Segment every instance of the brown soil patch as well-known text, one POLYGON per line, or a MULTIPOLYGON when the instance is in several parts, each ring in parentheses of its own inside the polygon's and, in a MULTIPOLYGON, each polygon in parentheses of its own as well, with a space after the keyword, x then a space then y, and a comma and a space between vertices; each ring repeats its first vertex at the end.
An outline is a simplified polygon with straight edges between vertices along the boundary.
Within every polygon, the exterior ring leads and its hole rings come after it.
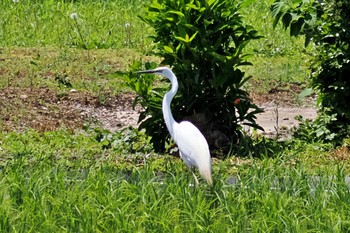
POLYGON ((61 127, 65 127, 69 129, 74 129, 81 128, 86 121, 92 124, 101 124, 101 126, 112 130, 116 130, 130 124, 136 124, 138 115, 137 111, 132 110, 133 95, 129 94, 125 94, 107 98, 104 103, 100 103, 97 97, 92 96, 86 93, 80 93, 74 90, 68 91, 59 95, 52 90, 44 88, 40 89, 24 89, 8 88, 2 90, 0 94, 0 127, 5 131, 13 131, 11 130, 21 131, 27 128, 32 128, 41 131, 54 130, 61 127))
POLYGON ((264 112, 257 115, 256 122, 265 129, 265 132, 259 132, 268 137, 278 137, 283 139, 288 138, 291 134, 291 129, 297 127, 299 123, 294 117, 301 115, 304 119, 315 119, 317 115, 317 111, 315 107, 316 96, 314 95, 297 100, 297 96, 303 90, 299 85, 289 84, 288 88, 282 87, 280 89, 274 88, 267 93, 262 94, 251 92, 250 95, 254 103, 264 110, 264 112))
MULTIPOLYGON (((1 91, 0 96, 0 128, 5 131, 20 131, 31 128, 41 131, 54 130, 63 127, 70 129, 79 129, 86 123, 96 126, 100 126, 113 132, 127 126, 137 126, 138 118, 141 108, 134 110, 132 106, 135 96, 134 94, 126 93, 115 96, 111 95, 101 103, 98 97, 68 89, 65 93, 57 93, 53 90, 47 88, 33 89, 6 88, 1 91)), ((301 115, 305 118, 314 119, 316 116, 316 108, 308 107, 293 106, 290 100, 290 93, 281 92, 271 93, 272 94, 258 95, 252 94, 253 101, 266 111, 257 115, 257 123, 262 126, 265 130, 262 134, 272 137, 278 135, 284 138, 290 134, 290 129, 297 126, 298 122, 295 120, 295 116, 301 115)), ((310 105, 311 100, 306 104, 310 105)))

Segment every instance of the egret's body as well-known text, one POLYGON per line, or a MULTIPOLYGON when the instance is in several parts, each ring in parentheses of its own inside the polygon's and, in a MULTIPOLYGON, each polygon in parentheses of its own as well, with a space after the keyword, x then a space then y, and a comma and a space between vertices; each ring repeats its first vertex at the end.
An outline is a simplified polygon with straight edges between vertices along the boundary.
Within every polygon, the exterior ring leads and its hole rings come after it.
MULTIPOLYGON (((194 169, 192 168, 196 167, 209 184, 212 184, 211 169, 211 160, 208 143, 202 134, 197 127, 192 124, 191 122, 185 121, 178 123, 173 118, 170 107, 171 106, 171 102, 176 93, 178 88, 178 84, 177 79, 173 72, 169 68, 165 67, 160 67, 153 70, 142 71, 138 73, 151 73, 161 75, 167 78, 171 81, 171 90, 164 96, 162 105, 163 111, 163 116, 167 127, 169 131, 171 136, 177 145, 179 149, 180 155, 189 168, 194 169)), ((198 182, 196 176, 194 175, 197 184, 198 182)))

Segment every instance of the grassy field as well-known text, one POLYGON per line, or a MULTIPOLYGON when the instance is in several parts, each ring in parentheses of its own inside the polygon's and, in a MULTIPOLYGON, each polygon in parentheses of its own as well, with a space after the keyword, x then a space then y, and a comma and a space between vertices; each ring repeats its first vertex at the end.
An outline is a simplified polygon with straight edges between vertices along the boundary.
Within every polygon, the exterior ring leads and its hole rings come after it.
MULTIPOLYGON (((333 148, 329 145, 307 142, 295 139, 284 142, 254 136, 250 144, 241 149, 242 154, 252 154, 256 157, 242 157, 239 153, 222 159, 214 158, 213 163, 214 186, 209 188, 202 179, 199 186, 194 187, 192 175, 178 157, 154 153, 145 134, 130 127, 113 133, 97 126, 95 120, 80 115, 74 110, 79 106, 90 106, 111 109, 128 95, 129 89, 124 84, 121 72, 125 72, 134 60, 158 60, 148 54, 152 49, 152 42, 146 37, 152 32, 136 16, 142 12, 145 1, 26 1, 0 1, 0 232, 346 232, 350 231, 350 206, 349 189, 350 153, 348 147, 333 148)), ((314 48, 303 48, 303 38, 292 38, 281 28, 273 29, 268 9, 272 0, 247 3, 242 10, 246 22, 252 24, 265 37, 249 45, 247 50, 254 55, 251 60, 255 66, 244 68, 246 73, 255 76, 246 88, 258 96, 274 98, 279 96, 268 94, 273 90, 282 88, 293 100, 308 83, 308 65, 314 48)))
POLYGON ((120 143, 116 148, 102 149, 105 144, 96 140, 96 132, 88 135, 82 133, 73 135, 65 130, 42 133, 27 130, 24 134, 10 133, 2 136, 2 157, 7 159, 2 162, 0 192, 2 203, 0 210, 0 227, 2 232, 145 232, 196 232, 200 231, 213 232, 343 232, 349 230, 349 184, 344 182, 348 169, 339 165, 342 160, 329 161, 326 169, 322 169, 323 159, 329 159, 326 154, 309 147, 305 157, 295 155, 297 148, 277 152, 276 157, 267 159, 236 160, 232 158, 222 161, 216 161, 214 168, 215 185, 211 188, 203 183, 197 187, 190 186, 193 181, 189 172, 181 161, 173 157, 156 155, 147 148, 142 147, 134 148, 136 152, 131 155, 128 143, 120 143))

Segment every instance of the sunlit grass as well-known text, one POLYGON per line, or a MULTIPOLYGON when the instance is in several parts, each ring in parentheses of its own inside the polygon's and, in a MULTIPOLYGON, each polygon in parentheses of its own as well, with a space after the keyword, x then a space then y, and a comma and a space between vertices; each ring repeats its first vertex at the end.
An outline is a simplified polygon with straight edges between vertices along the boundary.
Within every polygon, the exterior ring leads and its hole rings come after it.
POLYGON ((7 46, 34 47, 40 46, 75 47, 86 49, 107 48, 138 48, 145 51, 145 36, 146 30, 143 23, 137 18, 137 14, 141 11, 147 2, 138 0, 130 1, 55 1, 1 1, 0 6, 0 46, 7 46))
MULTIPOLYGON (((214 187, 208 187, 203 180, 197 188, 192 185, 193 179, 188 169, 178 157, 155 154, 152 150, 147 137, 135 130, 112 133, 92 129, 75 131, 64 129, 42 132, 28 129, 22 132, 0 132, 0 232, 346 232, 350 231, 350 211, 349 184, 344 182, 350 171, 348 150, 344 148, 344 155, 326 145, 305 143, 297 140, 284 143, 274 142, 270 145, 259 137, 254 140, 254 147, 240 148, 251 151, 257 158, 245 158, 233 155, 225 159, 214 159, 213 167, 214 187)), ((137 17, 148 2, 139 0, 129 1, 0 1, 0 89, 25 89, 47 88, 62 96, 72 89, 102 98, 129 90, 123 86, 122 76, 116 73, 125 72, 132 61, 142 59, 153 48, 147 37, 150 33, 147 28, 137 17), (59 78, 67 78, 71 86, 66 86, 59 78)), ((253 42, 247 46, 247 52, 253 54, 251 61, 254 66, 243 69, 254 78, 247 88, 259 93, 265 93, 274 88, 291 83, 307 85, 309 56, 312 48, 305 55, 302 38, 292 38, 279 26, 274 31, 268 9, 272 1, 253 1, 242 9, 245 21, 255 27, 264 38, 253 42)), ((29 114, 24 110, 13 110, 5 102, 1 109, 1 115, 11 115, 20 122, 20 115, 29 114)), ((22 104, 27 103, 16 98, 22 104)))
MULTIPOLYGON (((24 231, 47 232, 57 231, 82 232, 142 232, 146 231, 159 232, 191 232, 195 231, 222 232, 303 232, 307 231, 336 232, 348 231, 350 227, 348 217, 350 213, 349 183, 345 183, 346 169, 338 164, 330 165, 327 171, 306 165, 314 162, 295 161, 299 156, 293 160, 287 155, 273 159, 247 159, 243 164, 218 161, 214 162, 214 171, 215 183, 213 187, 207 186, 202 179, 200 186, 194 187, 191 174, 179 158, 166 156, 160 157, 152 153, 145 157, 141 154, 128 155, 112 148, 104 149, 93 133, 72 134, 65 130, 41 134, 31 131, 20 134, 1 134, 1 146, 0 195, 2 202, 0 213, 1 219, 0 226, 1 232, 14 231, 24 231), (228 173, 222 167, 222 163, 237 168, 228 173), (118 163, 117 159, 125 159, 123 163, 118 163), (157 169, 160 163, 164 169, 157 169)), ((277 151, 281 156, 283 151, 277 151)))
POLYGON ((22 48, 4 49, 3 54, 0 54, 0 58, 4 60, 0 65, 2 76, 0 80, 0 88, 49 88, 55 90, 64 90, 65 86, 61 84, 58 78, 68 78, 71 88, 81 91, 88 92, 94 95, 98 95, 102 93, 113 94, 117 94, 127 89, 121 76, 116 75, 116 72, 125 71, 134 59, 140 59, 143 55, 133 50, 129 49, 111 50, 113 49, 93 50, 88 51, 71 48, 59 50, 51 47, 47 48, 22 48))
MULTIPOLYGON (((121 79, 108 78, 115 71, 126 70, 131 61, 141 59, 142 55, 148 54, 152 49, 152 42, 148 37, 152 32, 137 16, 144 14, 144 5, 149 3, 136 0, 132 1, 66 1, 62 2, 48 1, 44 3, 29 1, 1 1, 0 6, 0 17, 3 23, 0 29, 0 45, 4 48, 1 55, 6 61, 2 64, 5 73, 0 82, 1 87, 5 87, 16 82, 28 86, 39 83, 43 86, 47 85, 51 87, 50 74, 54 77, 58 75, 69 77, 75 89, 85 89, 98 94, 115 93, 120 87, 121 79), (10 47, 28 47, 41 48, 30 52, 23 57, 22 66, 11 61, 6 63, 10 58, 16 60, 22 56, 21 52, 13 54, 6 48, 10 47), (73 48, 84 49, 81 51, 71 49, 73 48), (52 54, 48 54, 45 50, 50 50, 52 54), (11 69, 11 73, 5 72, 11 69), (24 82, 21 77, 25 77, 24 82)), ((248 90, 253 90, 258 93, 265 93, 282 84, 295 83, 304 87, 308 84, 309 73, 308 69, 311 51, 304 53, 303 38, 293 38, 289 36, 288 31, 284 31, 280 25, 273 29, 272 24, 273 20, 269 12, 269 7, 273 1, 247 1, 248 5, 243 3, 241 11, 245 23, 253 25, 264 38, 249 43, 245 51, 254 55, 250 60, 254 67, 241 67, 247 74, 254 76, 250 83, 253 87, 247 86, 248 90)), ((311 46, 307 50, 312 50, 311 46)))
POLYGON ((288 31, 283 29, 282 25, 278 25, 273 29, 273 19, 269 11, 269 7, 275 1, 271 0, 266 1, 246 1, 250 4, 243 5, 242 12, 245 22, 253 26, 263 38, 255 40, 248 44, 246 51, 252 55, 251 61, 253 65, 252 67, 243 67, 247 74, 253 76, 253 84, 248 89, 258 93, 266 93, 274 88, 293 83, 304 87, 308 86, 310 74, 309 68, 314 48, 310 44, 306 49, 304 46, 304 37, 299 37, 295 38, 290 36, 288 31))

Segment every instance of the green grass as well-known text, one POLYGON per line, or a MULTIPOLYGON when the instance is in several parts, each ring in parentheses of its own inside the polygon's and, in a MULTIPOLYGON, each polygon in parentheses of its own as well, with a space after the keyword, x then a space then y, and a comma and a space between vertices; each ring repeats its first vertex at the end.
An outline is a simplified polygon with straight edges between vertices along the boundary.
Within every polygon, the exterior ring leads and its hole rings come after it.
MULTIPOLYGON (((17 82, 29 87, 38 84, 52 86, 58 84, 49 82, 52 77, 68 75, 72 82, 75 89, 85 89, 97 93, 109 92, 120 89, 120 76, 118 76, 119 82, 112 78, 109 74, 118 71, 125 71, 133 60, 143 59, 141 55, 148 54, 152 49, 152 42, 148 37, 152 31, 136 16, 143 14, 144 5, 148 2, 136 1, 93 1, 87 0, 66 2, 45 1, 43 5, 40 1, 20 1, 16 3, 9 1, 3 1, 0 5, 0 22, 2 22, 0 29, 0 47, 4 47, 0 53, 1 57, 10 63, 2 63, 5 75, 0 81, 1 88, 17 82), (18 46, 29 48, 27 55, 18 50, 18 46), (70 16, 75 12, 79 17, 73 20, 70 16), (19 59, 24 59, 18 63, 8 59, 19 59), (25 82, 17 78, 18 74, 25 78, 25 82), (15 52, 9 49, 15 47, 15 52)), ((254 56, 249 60, 253 63, 253 67, 241 67, 247 74, 253 76, 252 82, 248 83, 247 90, 259 93, 266 93, 275 88, 290 83, 307 87, 309 75, 308 67, 312 56, 312 47, 305 49, 303 45, 303 38, 292 38, 288 35, 288 31, 284 31, 280 24, 276 29, 272 28, 272 18, 269 12, 269 7, 273 0, 266 1, 251 1, 243 6, 241 11, 245 22, 254 26, 264 38, 254 41, 247 46, 246 51, 254 56)), ((152 58, 144 58, 144 60, 152 60, 152 58)))
MULTIPOLYGON (((112 134, 102 129, 76 130, 61 128, 55 131, 26 129, 19 132, 0 130, 0 232, 346 232, 350 231, 350 208, 349 189, 343 180, 350 172, 348 147, 339 150, 331 149, 329 145, 313 144, 295 140, 282 143, 257 137, 245 148, 241 148, 242 154, 253 154, 257 158, 244 158, 234 155, 222 160, 214 159, 213 170, 215 185, 209 188, 202 179, 198 187, 191 186, 193 180, 189 171, 178 157, 155 154, 143 132, 129 129, 112 134)), ((15 95, 46 88, 59 96, 66 95, 73 87, 82 95, 106 98, 128 91, 119 72, 125 72, 133 60, 156 60, 145 56, 152 48, 152 43, 147 38, 151 31, 137 18, 147 1, 23 1, 0 1, 0 90, 7 90, 13 98, 0 105, 0 115, 12 117, 19 122, 22 115, 29 115, 25 107, 28 103, 15 95), (68 77, 71 87, 66 86, 61 81, 68 77), (76 13, 79 18, 71 19, 71 13, 76 13)), ((308 80, 308 65, 313 47, 303 50, 303 38, 292 38, 278 26, 274 31, 268 9, 272 0, 251 2, 242 9, 246 22, 253 25, 265 38, 248 45, 247 51, 253 54, 252 61, 254 65, 243 69, 254 78, 247 88, 258 93, 266 93, 271 89, 295 83, 306 87, 308 80)), ((47 106, 40 102, 28 106, 47 106)))
POLYGON ((275 1, 271 0, 265 1, 248 1, 250 4, 243 5, 242 12, 244 19, 247 24, 253 25, 263 38, 253 41, 247 46, 246 51, 254 56, 250 61, 253 63, 253 67, 244 67, 243 70, 249 75, 253 76, 253 84, 247 88, 257 93, 266 93, 272 89, 287 85, 292 83, 306 87, 309 82, 310 71, 308 70, 314 49, 310 44, 306 49, 304 46, 304 37, 289 37, 289 32, 283 29, 282 25, 278 24, 274 30, 273 25, 273 19, 269 11, 269 7, 275 1))
POLYGON ((49 47, 41 48, 7 48, 3 49, 3 54, 0 53, 0 59, 3 59, 0 68, 2 72, 2 77, 0 80, 0 88, 48 88, 58 91, 68 90, 58 78, 68 78, 72 88, 82 92, 87 92, 93 95, 108 94, 117 94, 128 90, 124 84, 121 76, 115 73, 125 71, 134 59, 140 59, 142 54, 134 50, 124 48, 116 50, 113 49, 93 50, 88 51, 74 48, 68 48, 60 49, 49 47))
POLYGON ((16 46, 24 47, 53 46, 62 48, 67 46, 87 49, 102 48, 133 48, 137 47, 141 50, 146 49, 144 33, 146 33, 145 27, 137 17, 137 13, 141 11, 143 7, 148 2, 135 0, 131 1, 64 1, 58 2, 53 0, 45 1, 20 1, 16 2, 12 1, 1 1, 0 6, 0 46, 16 46), (78 16, 73 18, 72 13, 78 16))
POLYGON ((120 162, 123 157, 119 150, 102 148, 103 143, 97 141, 94 133, 72 134, 65 130, 41 134, 31 131, 20 134, 1 134, 1 154, 2 164, 0 174, 0 195, 2 202, 0 210, 0 228, 2 232, 162 232, 297 232, 344 232, 349 230, 350 224, 348 217, 350 213, 349 188, 343 180, 349 169, 336 163, 330 165, 328 170, 307 167, 303 160, 294 165, 289 154, 274 159, 255 159, 246 160, 249 164, 227 166, 227 170, 223 169, 230 161, 220 161, 214 164, 215 186, 209 187, 202 181, 198 188, 190 185, 193 181, 190 173, 180 159, 166 156, 160 157, 151 153, 146 159, 141 152, 120 162), (235 182, 227 182, 231 178, 235 178, 235 182))

